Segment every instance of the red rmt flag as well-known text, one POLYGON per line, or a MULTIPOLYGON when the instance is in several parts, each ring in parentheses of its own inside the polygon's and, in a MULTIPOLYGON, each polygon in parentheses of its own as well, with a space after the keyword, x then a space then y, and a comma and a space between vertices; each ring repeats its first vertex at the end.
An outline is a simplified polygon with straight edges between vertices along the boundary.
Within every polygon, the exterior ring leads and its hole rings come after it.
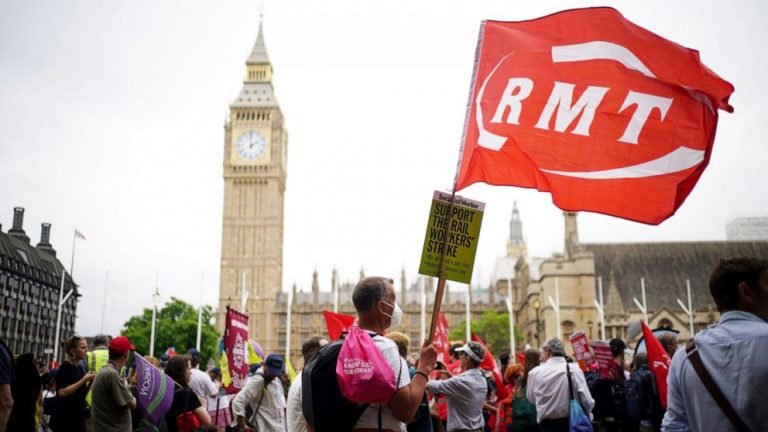
POLYGON ((652 371, 655 375, 661 401, 663 408, 667 409, 667 393, 668 395, 667 378, 671 359, 659 341, 644 321, 641 320, 642 330, 647 352, 649 363, 652 371))
POLYGON ((630 22, 612 8, 603 7, 565 11, 534 20, 518 22, 482 21, 456 185, 457 191, 476 182, 524 187, 552 193, 553 202, 563 210, 596 212, 656 225, 673 215, 692 190, 710 160, 720 108, 732 113, 728 100, 735 88, 702 64, 697 51, 680 46, 630 22))
POLYGON ((437 352, 437 360, 445 363, 450 361, 450 342, 448 336, 450 332, 448 323, 444 315, 441 312, 438 317, 438 322, 433 339, 433 344, 437 352))

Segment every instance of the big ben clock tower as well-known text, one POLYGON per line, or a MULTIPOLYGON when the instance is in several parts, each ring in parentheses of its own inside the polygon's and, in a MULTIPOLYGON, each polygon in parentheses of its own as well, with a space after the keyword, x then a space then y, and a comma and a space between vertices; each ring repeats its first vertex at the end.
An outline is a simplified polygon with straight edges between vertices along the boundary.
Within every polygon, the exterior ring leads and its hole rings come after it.
POLYGON ((284 197, 286 177, 287 133, 283 125, 283 116, 274 95, 271 79, 273 73, 264 42, 263 32, 261 24, 256 42, 246 62, 245 75, 241 91, 230 107, 229 117, 225 127, 223 172, 224 182, 224 205, 218 319, 218 328, 223 331, 227 304, 249 315, 250 337, 256 340, 269 352, 278 350, 272 312, 275 308, 276 297, 282 286, 282 268, 284 197), (245 310, 240 310, 243 293, 247 296, 245 310))

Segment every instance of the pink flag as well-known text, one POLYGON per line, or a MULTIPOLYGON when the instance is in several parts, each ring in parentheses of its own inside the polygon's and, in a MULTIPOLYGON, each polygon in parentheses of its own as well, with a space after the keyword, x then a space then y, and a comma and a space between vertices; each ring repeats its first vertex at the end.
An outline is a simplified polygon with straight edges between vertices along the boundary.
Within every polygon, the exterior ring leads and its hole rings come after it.
POLYGON ((84 240, 86 240, 86 237, 80 232, 76 229, 75 230, 75 234, 74 234, 76 238, 80 238, 84 240))

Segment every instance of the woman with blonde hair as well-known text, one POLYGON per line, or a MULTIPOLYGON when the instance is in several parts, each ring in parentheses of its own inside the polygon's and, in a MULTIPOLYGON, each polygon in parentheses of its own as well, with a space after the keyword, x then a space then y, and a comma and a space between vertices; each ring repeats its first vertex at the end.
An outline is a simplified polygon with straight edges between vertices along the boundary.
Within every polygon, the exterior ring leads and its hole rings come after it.
POLYGON ((78 336, 73 336, 63 342, 62 347, 67 358, 61 365, 56 375, 55 382, 60 407, 52 413, 49 426, 53 432, 84 432, 87 413, 86 397, 89 384, 96 378, 94 373, 86 373, 79 363, 86 358, 88 350, 87 340, 78 336))

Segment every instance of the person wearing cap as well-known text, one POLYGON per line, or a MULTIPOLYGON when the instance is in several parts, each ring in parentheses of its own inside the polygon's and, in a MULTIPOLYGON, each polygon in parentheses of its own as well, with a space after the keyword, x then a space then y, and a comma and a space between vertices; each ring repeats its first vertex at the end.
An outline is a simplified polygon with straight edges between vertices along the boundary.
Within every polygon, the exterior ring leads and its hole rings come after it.
POLYGON ((249 379, 244 388, 237 394, 232 403, 232 410, 237 422, 237 430, 241 431, 276 432, 285 432, 286 420, 285 416, 286 404, 283 387, 279 378, 283 373, 284 362, 282 356, 275 354, 270 354, 265 360, 262 367, 253 377, 249 379), (250 418, 246 419, 246 404, 250 405, 252 412, 250 418))
POLYGON ((91 390, 92 397, 91 414, 94 430, 101 432, 130 432, 132 428, 131 410, 136 407, 136 401, 128 387, 126 382, 119 372, 127 362, 131 351, 135 349, 134 345, 124 336, 120 336, 113 339, 108 346, 108 363, 100 369, 94 380, 91 390))
POLYGON ((200 360, 201 354, 196 348, 190 348, 187 353, 189 357, 192 370, 192 374, 189 380, 189 386, 198 396, 203 401, 207 401, 208 398, 215 398, 218 394, 218 389, 213 382, 209 375, 205 372, 199 369, 200 360))
MULTIPOLYGON (((434 395, 443 395, 447 396, 448 411, 447 432, 478 432, 484 429, 484 420, 482 412, 485 403, 487 391, 487 383, 483 373, 478 367, 485 356, 485 350, 479 343, 471 341, 455 350, 460 359, 463 372, 446 380, 430 380, 427 385, 427 390, 434 395)), ((450 371, 444 370, 439 371, 450 376, 450 371)))
POLYGON ((535 404, 537 412, 537 421, 542 432, 569 430, 569 413, 571 394, 566 371, 570 373, 574 392, 585 413, 591 418, 591 413, 594 403, 586 382, 584 375, 578 365, 569 364, 566 360, 565 348, 563 342, 557 338, 552 338, 546 342, 542 349, 542 363, 530 371, 527 382, 526 395, 527 399, 535 404))

